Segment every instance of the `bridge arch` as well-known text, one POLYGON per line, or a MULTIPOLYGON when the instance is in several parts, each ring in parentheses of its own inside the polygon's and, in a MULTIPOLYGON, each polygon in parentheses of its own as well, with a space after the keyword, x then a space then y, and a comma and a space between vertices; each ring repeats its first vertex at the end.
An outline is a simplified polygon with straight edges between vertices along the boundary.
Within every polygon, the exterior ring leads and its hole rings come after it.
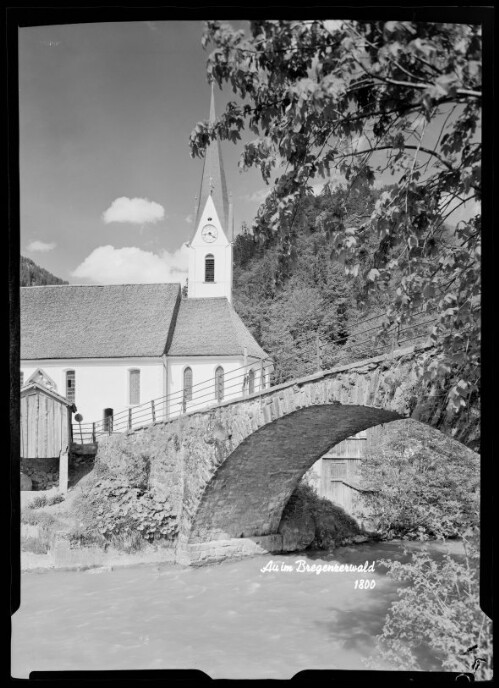
MULTIPOLYGON (((474 407, 466 410, 466 414, 456 417, 448 416, 444 395, 421 396, 420 378, 421 364, 432 352, 430 346, 402 350, 322 372, 207 409, 191 412, 167 422, 160 422, 100 441, 98 454, 104 462, 121 464, 123 453, 132 457, 147 453, 151 467, 150 483, 167 494, 179 526, 176 548, 177 560, 182 563, 184 552, 205 561, 210 557, 224 558, 221 542, 230 549, 233 542, 266 539, 266 551, 278 551, 277 532, 283 508, 303 474, 332 446, 369 427, 405 418, 412 418, 438 429, 475 451, 479 443, 479 411, 474 407), (269 541, 273 538, 277 549, 270 549, 269 541)), ((258 551, 250 548, 247 553, 258 551)))
POLYGON ((269 535, 277 532, 284 507, 305 472, 334 445, 355 434, 370 427, 403 418, 398 413, 377 408, 355 405, 333 405, 324 404, 299 409, 277 419, 258 429, 241 442, 217 470, 205 489, 192 524, 190 542, 269 535))

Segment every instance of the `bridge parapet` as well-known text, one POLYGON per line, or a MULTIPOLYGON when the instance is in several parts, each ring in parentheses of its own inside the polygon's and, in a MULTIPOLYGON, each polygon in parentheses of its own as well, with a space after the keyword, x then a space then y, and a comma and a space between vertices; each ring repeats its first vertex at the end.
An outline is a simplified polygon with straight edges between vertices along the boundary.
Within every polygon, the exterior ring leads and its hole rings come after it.
MULTIPOLYGON (((241 399, 228 401, 210 409, 189 413, 170 421, 101 439, 98 457, 110 463, 125 450, 131 455, 148 454, 151 464, 150 484, 168 493, 179 522, 179 560, 189 551, 194 558, 225 557, 224 553, 240 550, 241 554, 255 552, 255 547, 278 547, 278 529, 283 509, 303 474, 329 449, 346 438, 370 427, 406 417, 413 417, 452 435, 454 427, 448 423, 442 397, 436 395, 429 399, 418 396, 421 360, 433 354, 431 348, 427 346, 394 351, 390 356, 379 356, 308 376, 241 399), (211 542, 210 547, 193 547, 211 542), (241 542, 250 539, 253 544, 241 542)), ((478 425, 476 420, 457 428, 461 441, 474 440, 478 425)))

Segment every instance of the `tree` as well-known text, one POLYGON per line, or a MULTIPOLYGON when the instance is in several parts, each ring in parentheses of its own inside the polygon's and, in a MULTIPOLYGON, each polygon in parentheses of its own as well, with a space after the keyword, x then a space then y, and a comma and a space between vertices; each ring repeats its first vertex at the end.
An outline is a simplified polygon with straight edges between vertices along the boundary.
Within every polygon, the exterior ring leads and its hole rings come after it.
POLYGON ((334 238, 334 248, 348 275, 363 277, 366 291, 385 293, 390 284, 396 295, 386 307, 385 327, 410 323, 421 310, 435 315, 431 337, 435 351, 421 372, 428 394, 447 393, 449 413, 461 413, 477 400, 480 377, 480 213, 458 223, 450 235, 444 228, 452 212, 466 203, 481 201, 481 144, 479 138, 481 110, 481 29, 480 25, 402 22, 252 21, 248 35, 216 20, 207 22, 202 45, 212 47, 206 72, 221 87, 227 82, 243 103, 229 102, 216 123, 200 122, 190 136, 191 155, 200 155, 213 137, 238 142, 246 125, 257 137, 243 146, 240 168, 258 167, 266 183, 273 182, 272 192, 260 209, 252 229, 263 245, 273 242, 284 256, 291 253, 296 237, 293 226, 300 206, 312 192, 311 182, 317 177, 328 179, 332 174, 345 179, 349 190, 361 179, 373 186, 376 173, 393 174, 394 187, 382 194, 369 218, 360 213, 347 223, 346 207, 326 223, 334 238), (372 244, 368 260, 360 260, 366 243, 372 244))

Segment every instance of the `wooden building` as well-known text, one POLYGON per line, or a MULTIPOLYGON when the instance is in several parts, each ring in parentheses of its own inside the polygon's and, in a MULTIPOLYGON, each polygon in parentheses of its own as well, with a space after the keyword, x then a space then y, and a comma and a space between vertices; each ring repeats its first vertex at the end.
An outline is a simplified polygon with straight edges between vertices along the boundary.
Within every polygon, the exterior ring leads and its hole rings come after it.
POLYGON ((68 473, 68 456, 72 440, 72 413, 77 410, 73 404, 53 390, 38 382, 30 381, 21 390, 21 458, 33 460, 42 459, 59 458, 59 486, 62 491, 67 491, 68 473))
POLYGON ((369 431, 363 431, 347 439, 331 448, 323 457, 316 462, 309 473, 308 479, 314 486, 319 496, 326 498, 340 506, 351 515, 356 515, 360 499, 363 491, 360 484, 360 472, 361 462, 365 455, 369 431))

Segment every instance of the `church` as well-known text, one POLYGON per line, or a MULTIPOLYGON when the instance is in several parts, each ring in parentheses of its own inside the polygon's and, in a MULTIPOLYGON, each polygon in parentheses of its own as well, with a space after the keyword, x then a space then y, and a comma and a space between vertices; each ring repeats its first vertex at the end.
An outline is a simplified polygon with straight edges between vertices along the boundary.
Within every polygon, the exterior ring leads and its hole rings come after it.
MULTIPOLYGON (((206 150, 193 235, 189 243, 188 292, 185 298, 179 283, 99 285, 59 285, 21 288, 21 386, 34 382, 44 385, 74 404, 86 424, 101 421, 105 410, 116 416, 125 414, 130 420, 129 427, 137 424, 133 414, 153 402, 152 420, 162 420, 248 394, 269 385, 272 363, 232 307, 232 260, 233 211, 229 200, 219 140, 211 142, 206 150)), ((211 91, 210 122, 215 122, 214 95, 211 91)))

